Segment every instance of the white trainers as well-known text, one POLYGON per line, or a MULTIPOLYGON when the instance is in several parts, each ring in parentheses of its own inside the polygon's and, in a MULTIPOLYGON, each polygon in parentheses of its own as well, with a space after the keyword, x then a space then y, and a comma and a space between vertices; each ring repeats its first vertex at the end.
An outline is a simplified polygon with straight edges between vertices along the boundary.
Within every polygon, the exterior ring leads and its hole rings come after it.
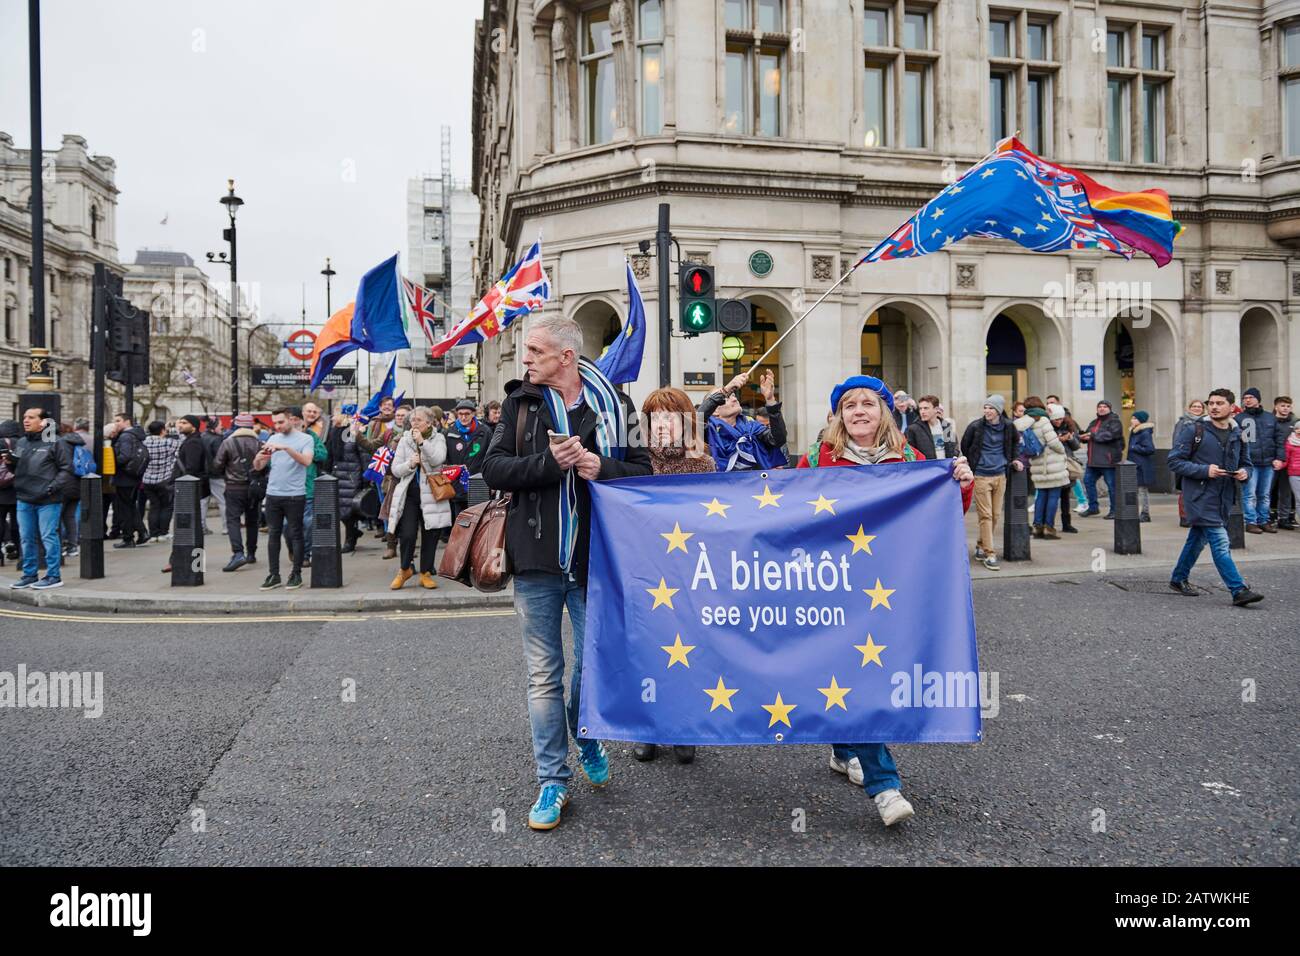
POLYGON ((873 798, 885 826, 890 826, 908 819, 914 815, 914 810, 911 804, 895 789, 888 789, 878 794, 873 798))
POLYGON ((1086 504, 1082 504, 1075 508, 1076 513, 1082 515, 1086 513, 1089 509, 1089 506, 1086 504))
POLYGON ((836 772, 847 775, 850 782, 859 787, 863 785, 863 773, 859 759, 855 756, 846 761, 840 759, 832 752, 829 763, 830 768, 836 772))

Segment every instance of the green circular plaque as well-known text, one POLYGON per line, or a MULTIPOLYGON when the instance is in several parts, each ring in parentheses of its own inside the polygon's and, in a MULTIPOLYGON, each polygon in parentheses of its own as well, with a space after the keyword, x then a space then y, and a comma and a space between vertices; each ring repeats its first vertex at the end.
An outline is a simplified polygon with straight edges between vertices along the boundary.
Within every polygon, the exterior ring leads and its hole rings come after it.
POLYGON ((751 273, 757 277, 766 277, 772 270, 774 265, 774 261, 772 257, 768 252, 761 250, 757 250, 751 254, 748 261, 748 265, 751 273))

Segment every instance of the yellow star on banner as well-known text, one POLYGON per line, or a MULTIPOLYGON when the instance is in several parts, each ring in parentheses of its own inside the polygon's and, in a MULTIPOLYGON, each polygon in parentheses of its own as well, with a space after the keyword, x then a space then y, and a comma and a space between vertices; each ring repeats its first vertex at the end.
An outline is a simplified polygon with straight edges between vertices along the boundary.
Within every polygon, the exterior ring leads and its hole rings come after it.
POLYGON ((689 662, 687 658, 688 653, 695 649, 695 645, 684 645, 681 640, 680 634, 676 634, 675 645, 660 646, 660 648, 669 654, 668 668, 679 662, 689 668, 689 662))
POLYGON ((866 643, 862 645, 854 645, 855 649, 861 651, 863 658, 861 666, 865 667, 869 661, 873 661, 879 666, 883 668, 883 662, 881 661, 880 654, 888 646, 875 644, 872 635, 869 633, 866 643))
POLYGON ((704 692, 712 697, 711 712, 721 706, 734 713, 731 703, 731 696, 738 692, 738 688, 726 688, 720 675, 716 688, 704 688, 704 692))
POLYGON ((773 494, 770 490, 769 486, 766 484, 762 495, 752 495, 752 497, 759 502, 760 511, 764 507, 768 506, 779 507, 778 500, 784 494, 773 494))
POLYGON ((877 578, 874 589, 863 589, 866 594, 870 595, 872 599, 871 610, 874 610, 877 606, 882 605, 887 609, 892 610, 888 597, 894 593, 896 589, 887 589, 883 587, 879 578, 877 578))
POLYGON ((658 587, 654 589, 646 589, 648 593, 654 597, 654 603, 651 610, 657 609, 660 605, 665 605, 674 610, 671 597, 681 589, 667 587, 665 579, 661 577, 661 580, 658 587))
POLYGON ((861 550, 865 551, 870 555, 874 554, 871 550, 870 543, 877 537, 874 535, 868 535, 864 533, 864 527, 860 524, 859 528, 856 534, 846 535, 846 538, 853 543, 853 549, 851 554, 855 554, 861 550))
POLYGON ((767 710, 771 716, 769 727, 773 726, 779 722, 784 723, 788 727, 792 727, 789 718, 789 713, 799 705, 785 704, 782 700, 779 691, 774 704, 761 705, 763 709, 767 710))
POLYGON ((726 510, 732 506, 727 504, 723 504, 715 497, 712 501, 707 503, 699 503, 707 509, 706 516, 715 515, 719 515, 726 518, 726 510))
POLYGON ((829 710, 834 704, 847 712, 847 707, 844 699, 846 694, 850 692, 851 688, 843 688, 838 686, 835 676, 833 674, 830 686, 825 688, 818 688, 821 693, 827 697, 825 709, 829 710))
POLYGON ((836 515, 833 506, 839 499, 828 499, 823 495, 819 494, 819 498, 814 501, 805 502, 815 507, 814 516, 824 511, 836 515))
POLYGON ((678 549, 687 554, 686 540, 693 536, 694 533, 682 532, 679 523, 675 522, 673 531, 668 533, 660 533, 660 536, 665 538, 668 542, 668 546, 667 553, 671 553, 673 550, 678 549))

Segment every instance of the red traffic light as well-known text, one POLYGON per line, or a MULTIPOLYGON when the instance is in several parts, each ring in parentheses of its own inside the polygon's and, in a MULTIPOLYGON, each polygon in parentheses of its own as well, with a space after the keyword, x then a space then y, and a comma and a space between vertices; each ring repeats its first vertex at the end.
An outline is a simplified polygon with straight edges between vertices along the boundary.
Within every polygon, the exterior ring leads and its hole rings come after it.
POLYGON ((705 296, 711 292, 712 284, 712 276, 707 268, 691 267, 686 270, 685 277, 685 284, 687 293, 694 296, 705 296))

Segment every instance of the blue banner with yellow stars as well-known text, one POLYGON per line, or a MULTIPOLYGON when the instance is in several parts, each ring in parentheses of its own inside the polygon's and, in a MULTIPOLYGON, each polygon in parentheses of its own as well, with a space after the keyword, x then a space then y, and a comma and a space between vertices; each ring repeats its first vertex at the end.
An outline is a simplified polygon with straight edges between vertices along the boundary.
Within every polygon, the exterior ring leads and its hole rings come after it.
POLYGON ((973 742, 981 739, 978 663, 961 500, 949 460, 878 465, 651 477, 590 483, 593 507, 579 734, 584 737, 670 744, 973 742))

